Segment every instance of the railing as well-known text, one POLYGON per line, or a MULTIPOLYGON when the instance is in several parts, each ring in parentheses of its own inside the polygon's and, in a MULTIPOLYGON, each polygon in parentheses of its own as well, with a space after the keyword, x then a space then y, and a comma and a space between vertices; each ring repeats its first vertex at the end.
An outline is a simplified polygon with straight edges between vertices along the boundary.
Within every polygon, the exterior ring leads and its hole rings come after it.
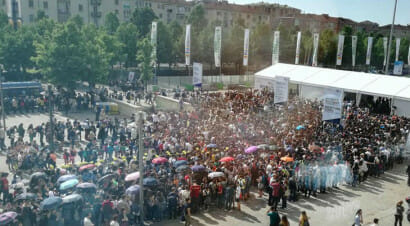
MULTIPOLYGON (((225 86, 233 84, 238 84, 242 85, 253 86, 254 82, 254 75, 225 75, 219 76, 202 76, 202 85, 210 85, 216 83, 221 83, 225 86)), ((157 78, 158 84, 161 88, 173 88, 180 87, 182 88, 188 85, 192 85, 193 76, 162 76, 157 78)))

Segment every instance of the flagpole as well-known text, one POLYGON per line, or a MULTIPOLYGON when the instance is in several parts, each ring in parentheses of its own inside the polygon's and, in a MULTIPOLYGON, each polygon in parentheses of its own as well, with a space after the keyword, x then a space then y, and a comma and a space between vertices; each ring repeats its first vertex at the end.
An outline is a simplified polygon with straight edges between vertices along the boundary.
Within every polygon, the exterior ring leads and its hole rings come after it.
POLYGON ((388 72, 389 67, 390 57, 390 53, 392 38, 393 33, 394 29, 395 18, 397 5, 397 0, 395 0, 394 10, 393 14, 393 18, 391 26, 390 34, 389 38, 389 42, 388 46, 387 55, 386 65, 385 72, 386 75, 389 74, 389 70, 388 72))

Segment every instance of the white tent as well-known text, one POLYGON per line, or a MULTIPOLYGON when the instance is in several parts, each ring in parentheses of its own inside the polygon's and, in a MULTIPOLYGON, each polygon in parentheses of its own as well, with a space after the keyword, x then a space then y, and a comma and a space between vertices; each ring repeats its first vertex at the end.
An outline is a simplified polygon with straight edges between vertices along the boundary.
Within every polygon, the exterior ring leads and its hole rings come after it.
POLYGON ((355 93, 359 95, 364 94, 376 96, 392 98, 393 104, 397 109, 396 113, 400 115, 410 115, 410 79, 408 78, 349 71, 324 68, 289 64, 278 63, 262 70, 255 74, 255 88, 260 88, 266 86, 271 87, 276 76, 289 77, 290 83, 299 85, 299 95, 305 98, 314 99, 319 99, 324 95, 325 89, 334 88, 341 89, 345 92, 355 93))

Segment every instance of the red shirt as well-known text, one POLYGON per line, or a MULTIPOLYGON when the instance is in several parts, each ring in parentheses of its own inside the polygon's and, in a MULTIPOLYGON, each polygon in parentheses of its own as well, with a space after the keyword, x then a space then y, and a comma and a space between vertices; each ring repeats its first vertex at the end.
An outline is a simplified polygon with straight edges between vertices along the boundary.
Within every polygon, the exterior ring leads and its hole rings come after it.
POLYGON ((192 185, 190 190, 191 192, 191 197, 196 198, 198 198, 200 194, 201 190, 201 187, 198 185, 192 185))

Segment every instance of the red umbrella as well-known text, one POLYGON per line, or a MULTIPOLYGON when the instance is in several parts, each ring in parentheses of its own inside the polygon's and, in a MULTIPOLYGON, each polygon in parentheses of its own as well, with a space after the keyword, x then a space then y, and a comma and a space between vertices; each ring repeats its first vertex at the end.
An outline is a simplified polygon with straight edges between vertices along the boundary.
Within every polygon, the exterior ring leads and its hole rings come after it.
POLYGON ((163 157, 156 157, 158 158, 154 158, 152 161, 153 164, 160 164, 168 162, 168 159, 167 159, 163 157))
POLYGON ((188 159, 184 157, 181 157, 177 158, 177 160, 186 160, 188 159))
POLYGON ((229 162, 234 160, 236 160, 232 157, 227 156, 229 157, 224 157, 220 160, 218 161, 221 162, 229 162))
POLYGON ((86 169, 92 169, 96 166, 93 164, 88 164, 83 166, 82 165, 79 169, 79 173, 80 172, 86 169))

